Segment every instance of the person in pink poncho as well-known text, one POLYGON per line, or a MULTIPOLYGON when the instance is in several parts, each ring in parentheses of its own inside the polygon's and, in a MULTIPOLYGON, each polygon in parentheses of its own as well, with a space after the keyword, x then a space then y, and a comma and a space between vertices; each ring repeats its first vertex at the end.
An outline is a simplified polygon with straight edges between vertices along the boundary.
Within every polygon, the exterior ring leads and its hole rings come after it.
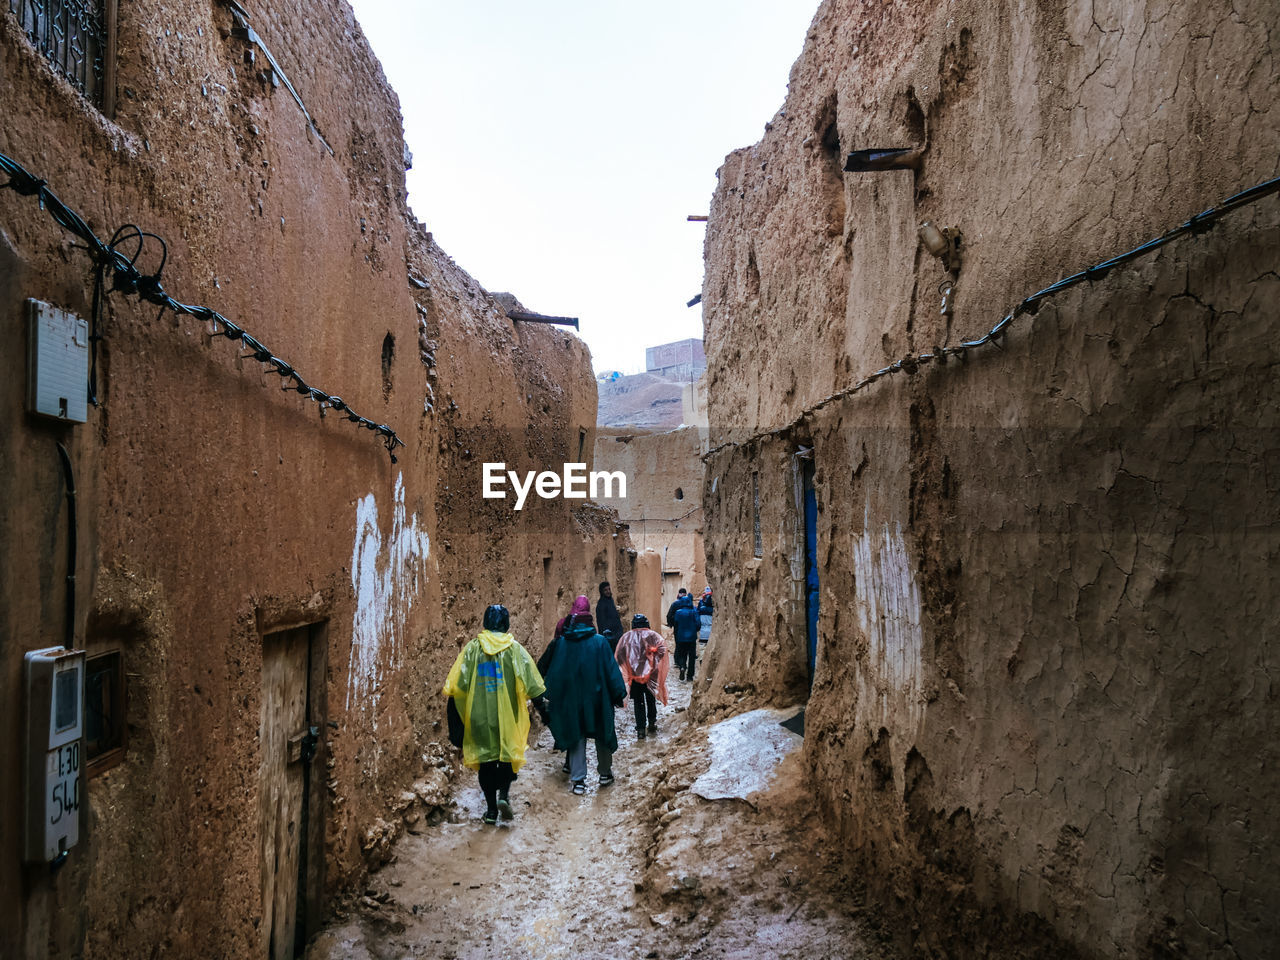
POLYGON ((668 701, 666 678, 669 667, 666 643, 661 634, 651 629, 647 617, 637 613, 632 619, 631 628, 619 640, 615 655, 633 702, 638 740, 646 738, 646 714, 648 734, 657 734, 657 700, 666 705, 668 701))

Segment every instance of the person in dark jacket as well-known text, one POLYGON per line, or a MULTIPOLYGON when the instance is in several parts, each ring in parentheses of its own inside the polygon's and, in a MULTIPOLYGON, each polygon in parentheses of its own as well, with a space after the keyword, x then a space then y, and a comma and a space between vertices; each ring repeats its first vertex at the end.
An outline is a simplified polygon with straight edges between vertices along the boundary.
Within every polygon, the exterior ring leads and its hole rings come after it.
POLYGON ((575 616, 556 645, 546 677, 547 698, 550 702, 550 728, 555 740, 555 749, 567 751, 573 794, 585 794, 586 766, 586 739, 595 740, 600 787, 613 784, 612 757, 618 746, 613 711, 625 702, 626 687, 609 642, 588 622, 580 622, 575 616))
POLYGON ((678 592, 676 600, 670 605, 667 612, 665 621, 668 628, 674 629, 674 614, 683 600, 688 596, 688 592, 685 588, 681 587, 678 592))
POLYGON ((614 601, 610 583, 606 581, 599 584, 599 598, 595 610, 595 623, 599 632, 607 638, 615 649, 618 641, 624 631, 622 621, 614 601))
POLYGON ((672 618, 675 641, 675 661, 682 681, 692 682, 695 676, 697 653, 697 643, 700 621, 691 596, 686 595, 676 601, 672 618))

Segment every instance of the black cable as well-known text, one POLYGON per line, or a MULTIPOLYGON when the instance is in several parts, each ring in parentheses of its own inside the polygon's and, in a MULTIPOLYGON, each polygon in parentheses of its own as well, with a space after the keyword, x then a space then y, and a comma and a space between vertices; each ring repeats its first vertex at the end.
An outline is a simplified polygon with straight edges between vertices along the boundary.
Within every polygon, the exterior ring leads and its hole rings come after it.
POLYGON ((66 207, 48 187, 47 182, 34 176, 12 158, 0 153, 0 168, 9 178, 0 188, 10 188, 20 195, 36 197, 42 210, 46 210, 55 221, 82 241, 96 267, 91 320, 91 359, 88 389, 90 402, 97 406, 97 344, 101 339, 100 314, 107 295, 106 280, 107 270, 112 272, 112 290, 136 295, 141 299, 179 315, 192 316, 211 323, 213 336, 224 336, 234 342, 241 342, 250 352, 245 356, 255 359, 293 385, 284 387, 318 403, 322 414, 327 406, 346 413, 346 419, 379 435, 394 465, 397 461, 394 450, 405 444, 389 426, 375 422, 357 414, 341 399, 309 385, 289 363, 275 356, 272 351, 242 328, 206 306, 182 304, 165 291, 161 278, 168 256, 167 244, 161 237, 132 224, 125 224, 116 230, 109 243, 103 243, 78 214, 66 207), (160 263, 153 274, 144 274, 136 267, 149 238, 161 245, 160 263), (138 246, 128 257, 119 247, 136 240, 138 246))
POLYGON ((75 649, 76 579, 78 531, 74 475, 69 454, 62 442, 56 444, 63 472, 68 510, 67 563, 64 636, 64 645, 68 650, 75 649))
POLYGON ((705 460, 721 450, 741 446, 792 428, 804 417, 832 403, 846 398, 887 376, 901 372, 914 373, 920 365, 935 361, 945 364, 951 355, 963 359, 968 351, 986 346, 1000 347, 999 340, 1018 317, 1037 313, 1042 300, 1084 282, 1100 280, 1114 268, 1145 255, 1185 235, 1206 233, 1226 214, 1280 191, 1280 177, 1276 177, 1239 192, 1160 235, 1126 252, 1074 273, 1024 298, 981 337, 964 341, 953 347, 935 347, 933 352, 905 357, 863 378, 845 389, 820 400, 785 426, 756 433, 742 441, 726 441, 709 450, 701 459, 705 460))

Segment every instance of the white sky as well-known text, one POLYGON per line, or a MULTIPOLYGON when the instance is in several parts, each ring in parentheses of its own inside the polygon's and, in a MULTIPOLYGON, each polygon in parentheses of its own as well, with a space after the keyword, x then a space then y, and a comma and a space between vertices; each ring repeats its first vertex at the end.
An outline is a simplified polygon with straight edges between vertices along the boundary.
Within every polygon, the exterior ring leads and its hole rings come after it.
POLYGON ((443 249, 489 291, 512 291, 531 311, 581 318, 581 335, 591 347, 596 370, 643 371, 645 346, 702 335, 701 308, 684 305, 701 291, 703 224, 686 222, 686 215, 707 213, 717 169, 728 152, 755 143, 784 98, 789 74, 819 0, 648 0, 644 4, 606 0, 472 0, 350 0, 400 100, 414 166, 408 173, 409 202, 443 249))

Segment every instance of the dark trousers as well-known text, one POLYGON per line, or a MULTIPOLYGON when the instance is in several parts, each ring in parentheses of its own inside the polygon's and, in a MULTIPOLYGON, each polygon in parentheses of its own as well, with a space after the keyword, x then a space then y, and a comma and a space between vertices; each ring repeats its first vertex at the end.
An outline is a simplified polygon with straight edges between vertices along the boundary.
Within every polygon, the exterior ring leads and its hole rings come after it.
POLYGON ((693 679, 696 667, 697 651, 697 639, 690 641, 676 641, 675 658, 675 663, 678 669, 682 671, 685 678, 689 680, 693 679))
POLYGON ((633 702, 636 725, 638 731, 644 730, 646 721, 646 711, 648 725, 652 726, 656 725, 657 713, 656 697, 646 684, 632 681, 630 691, 633 702))
POLYGON ((496 811, 498 795, 506 796, 511 783, 516 779, 516 775, 510 763, 498 761, 481 763, 478 772, 480 785, 485 797, 487 813, 496 811))

